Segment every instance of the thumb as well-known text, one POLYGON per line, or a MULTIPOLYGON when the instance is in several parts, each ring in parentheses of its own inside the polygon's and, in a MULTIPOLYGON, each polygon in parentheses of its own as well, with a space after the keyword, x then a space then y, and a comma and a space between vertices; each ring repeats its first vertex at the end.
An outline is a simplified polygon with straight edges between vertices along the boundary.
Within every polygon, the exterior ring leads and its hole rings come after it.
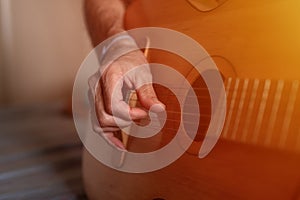
POLYGON ((152 84, 146 84, 137 89, 137 95, 140 102, 143 107, 156 113, 165 111, 165 105, 161 102, 158 99, 155 92, 153 87, 152 84))

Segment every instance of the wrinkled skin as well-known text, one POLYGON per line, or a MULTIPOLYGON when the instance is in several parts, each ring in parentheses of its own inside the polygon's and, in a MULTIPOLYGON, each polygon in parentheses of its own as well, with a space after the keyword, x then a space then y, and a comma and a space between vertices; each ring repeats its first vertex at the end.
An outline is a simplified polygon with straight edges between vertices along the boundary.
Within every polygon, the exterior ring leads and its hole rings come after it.
POLYGON ((101 74, 101 79, 99 72, 95 74, 89 79, 90 95, 90 99, 91 105, 95 107, 95 109, 91 109, 92 113, 93 130, 103 136, 108 143, 120 149, 125 150, 125 146, 123 144, 118 138, 114 136, 114 133, 120 131, 120 128, 128 126, 132 123, 132 120, 138 120, 147 117, 149 108, 150 110, 156 112, 162 112, 166 107, 159 101, 151 84, 152 77, 151 72, 146 59, 142 52, 138 50, 135 50, 120 57, 111 63, 109 65, 101 74), (131 108, 124 100, 122 88, 125 87, 136 91, 140 103, 144 109, 138 108, 131 108))

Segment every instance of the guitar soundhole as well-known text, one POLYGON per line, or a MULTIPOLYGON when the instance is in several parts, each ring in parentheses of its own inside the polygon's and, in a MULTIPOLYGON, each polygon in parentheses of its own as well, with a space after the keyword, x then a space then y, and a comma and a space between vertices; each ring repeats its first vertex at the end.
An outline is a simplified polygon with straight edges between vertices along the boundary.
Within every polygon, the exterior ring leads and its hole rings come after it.
MULTIPOLYGON (((196 148, 199 149, 201 145, 197 143, 202 141, 206 134, 208 127, 210 123, 211 107, 211 103, 208 89, 203 79, 199 75, 192 85, 194 91, 197 97, 199 109, 200 111, 200 117, 199 121, 193 120, 193 116, 185 110, 193 110, 194 105, 189 103, 189 99, 191 94, 191 90, 187 94, 186 99, 183 109, 182 107, 183 113, 181 113, 180 105, 176 97, 171 90, 167 88, 160 85, 154 84, 155 90, 159 98, 166 106, 167 115, 167 119, 162 131, 158 133, 154 136, 146 139, 134 137, 130 136, 129 143, 129 149, 131 152, 142 153, 151 152, 159 149, 163 147, 168 144, 174 137, 177 133, 181 120, 183 120, 183 124, 185 128, 187 135, 193 138, 190 134, 190 130, 185 127, 190 127, 188 123, 197 123, 199 124, 196 136, 193 140, 198 144, 196 148)), ((139 126, 146 126, 151 121, 147 118, 136 122, 139 126)), ((136 106, 140 106, 138 102, 136 106)))
MULTIPOLYGON (((201 142, 205 136, 210 123, 211 107, 211 103, 208 89, 205 82, 197 71, 195 71, 193 66, 181 57, 172 53, 166 51, 154 49, 149 49, 149 56, 152 63, 160 63, 171 66, 184 76, 190 83, 197 97, 200 114, 200 119, 198 122, 198 118, 195 118, 184 111, 193 109, 193 105, 189 104, 189 97, 192 91, 186 91, 186 100, 182 109, 181 110, 180 105, 176 97, 169 88, 156 84, 154 84, 154 88, 160 101, 166 105, 167 119, 162 130, 153 137, 143 139, 130 136, 128 142, 128 150, 132 152, 141 153, 151 152, 159 149, 170 143, 177 133, 181 120, 188 136, 195 141, 192 146, 195 146, 199 149, 201 145, 201 142), (195 139, 191 136, 188 123, 195 123, 199 124, 195 139)), ((135 122, 141 126, 145 126, 149 124, 149 118, 135 122)), ((138 100, 136 106, 140 106, 138 100)), ((181 87, 179 85, 175 87, 181 87)))
MULTIPOLYGON (((198 103, 199 108, 200 112, 200 117, 199 121, 193 120, 192 116, 191 116, 187 113, 183 112, 183 121, 186 127, 189 127, 189 123, 197 123, 199 124, 196 136, 194 139, 194 142, 199 142, 203 140, 206 134, 208 127, 210 123, 211 113, 211 102, 209 92, 207 87, 204 81, 200 75, 199 75, 192 85, 194 91, 197 97, 198 103)), ((190 105, 189 103, 189 99, 192 93, 191 89, 188 93, 186 103, 186 107, 190 107, 192 108, 187 108, 187 110, 191 110, 196 105, 190 105)), ((186 128, 187 134, 190 136, 189 132, 190 131, 186 128)))
POLYGON ((211 11, 215 9, 221 5, 228 0, 188 0, 188 1, 193 7, 199 11, 204 12, 206 12, 211 11))

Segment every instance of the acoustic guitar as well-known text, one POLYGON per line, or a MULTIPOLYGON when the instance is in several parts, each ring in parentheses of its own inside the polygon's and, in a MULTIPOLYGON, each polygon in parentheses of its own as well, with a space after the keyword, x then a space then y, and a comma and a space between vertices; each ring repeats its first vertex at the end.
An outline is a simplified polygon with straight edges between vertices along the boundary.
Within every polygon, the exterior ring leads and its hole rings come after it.
MULTIPOLYGON (((201 114, 197 134, 190 148, 176 161, 170 165, 158 171, 140 174, 123 173, 107 167, 96 160, 85 150, 83 160, 83 171, 88 195, 93 199, 131 199, 137 200, 165 199, 170 200, 193 199, 300 199, 300 127, 299 123, 300 115, 300 19, 300 2, 296 0, 256 0, 248 1, 230 0, 226 1, 210 0, 136 0, 130 5, 127 12, 125 24, 128 29, 143 27, 160 27, 172 29, 184 33, 199 42, 208 52, 216 64, 223 78, 227 96, 227 114, 223 130, 220 139, 211 153, 203 159, 198 159, 198 153, 211 120, 211 102, 207 86, 201 77, 186 60, 170 52, 154 49, 149 50, 149 62, 160 63, 171 66, 183 75, 191 84, 198 98, 201 114)), ((176 133, 181 116, 178 102, 170 90, 159 85, 154 85, 159 99, 167 105, 167 120, 161 132, 154 137, 143 139, 129 137, 127 143, 129 151, 138 152, 149 152, 161 148, 170 142, 176 133)), ((133 97, 131 101, 138 105, 138 99, 133 97)), ((136 123, 147 124, 147 119, 136 123)))

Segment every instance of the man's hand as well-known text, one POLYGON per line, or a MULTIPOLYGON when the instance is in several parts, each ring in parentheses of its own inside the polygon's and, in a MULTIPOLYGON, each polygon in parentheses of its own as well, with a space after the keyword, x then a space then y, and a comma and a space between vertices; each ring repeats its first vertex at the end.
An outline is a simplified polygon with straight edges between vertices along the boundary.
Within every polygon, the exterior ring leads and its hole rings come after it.
POLYGON ((152 78, 151 72, 146 59, 142 52, 139 50, 135 50, 120 57, 110 64, 101 74, 100 81, 97 75, 92 76, 89 81, 90 90, 92 95, 91 100, 94 104, 96 113, 94 113, 97 117, 97 122, 94 118, 93 127, 96 132, 104 136, 105 139, 110 143, 121 149, 125 149, 125 148, 122 142, 114 136, 114 132, 118 131, 123 127, 129 126, 133 120, 141 119, 147 117, 149 110, 156 112, 162 112, 166 107, 159 101, 151 84, 152 78), (144 109, 136 108, 131 108, 126 101, 122 92, 123 88, 127 88, 136 91, 140 103, 144 109))

